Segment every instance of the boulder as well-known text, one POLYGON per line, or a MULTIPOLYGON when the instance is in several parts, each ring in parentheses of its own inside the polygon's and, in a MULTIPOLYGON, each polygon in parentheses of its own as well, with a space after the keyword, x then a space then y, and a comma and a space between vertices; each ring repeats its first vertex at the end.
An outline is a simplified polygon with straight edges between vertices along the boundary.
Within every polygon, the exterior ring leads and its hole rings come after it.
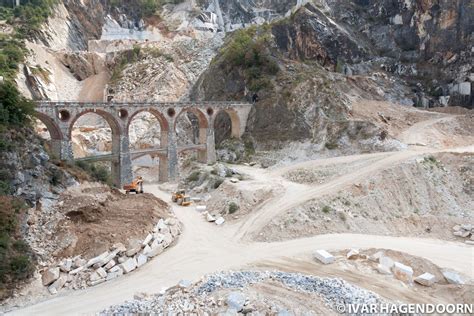
POLYGON ((165 221, 165 224, 169 226, 174 226, 178 224, 178 220, 176 218, 170 217, 169 219, 168 217, 165 221))
POLYGON ((116 243, 112 245, 111 249, 112 251, 117 249, 118 253, 125 252, 126 250, 126 248, 124 244, 122 243, 116 243))
POLYGON ((317 250, 314 254, 315 259, 316 259, 323 263, 324 264, 329 264, 334 262, 336 258, 325 250, 317 250))
POLYGON ((387 275, 391 275, 392 273, 390 269, 390 268, 387 267, 381 264, 378 264, 377 267, 377 271, 382 274, 387 275))
POLYGON ((91 273, 89 277, 89 281, 92 282, 102 279, 104 277, 102 277, 95 271, 91 273))
POLYGON ((116 266, 112 267, 109 271, 109 273, 113 273, 115 272, 122 271, 123 274, 123 271, 121 267, 119 266, 116 266))
POLYGON ((104 278, 94 281, 90 281, 89 284, 90 286, 94 286, 102 283, 106 281, 106 278, 104 278))
POLYGON ((351 249, 347 254, 347 256, 346 254, 347 259, 354 260, 352 259, 357 259, 359 256, 360 255, 359 250, 355 249, 351 249))
POLYGON ((465 243, 469 245, 474 245, 474 241, 472 240, 466 240, 465 243))
POLYGON ((123 275, 123 271, 119 266, 115 266, 116 269, 111 269, 107 275, 106 280, 108 281, 116 278, 122 275, 123 275))
POLYGON ((123 263, 127 260, 129 259, 125 256, 121 256, 123 257, 119 257, 117 260, 119 264, 123 263))
POLYGON ((55 281, 60 277, 60 268, 53 268, 46 270, 42 275, 42 283, 44 286, 48 286, 49 285, 55 281))
POLYGON ((453 228, 454 231, 460 231, 461 230, 461 226, 459 225, 455 225, 453 228))
POLYGON ((379 259, 379 263, 384 266, 390 269, 394 266, 394 261, 390 258, 386 256, 384 256, 379 259))
POLYGON ((231 178, 230 181, 232 183, 238 183, 240 180, 236 178, 231 178))
POLYGON ((141 245, 137 245, 139 246, 134 246, 134 247, 127 250, 126 252, 126 256, 131 257, 132 257, 138 253, 141 249, 142 248, 141 245))
POLYGON ((146 246, 145 247, 142 252, 142 254, 146 255, 151 251, 151 247, 148 245, 146 246))
POLYGON ((101 278, 105 278, 107 275, 107 273, 104 268, 99 268, 95 271, 101 278))
POLYGON ((165 236, 162 244, 163 244, 165 248, 167 247, 173 242, 173 238, 170 233, 163 235, 165 236))
POLYGON ((192 284, 193 283, 189 280, 181 280, 180 282, 179 280, 178 286, 181 288, 187 288, 191 286, 192 284))
POLYGON ((64 286, 68 280, 68 275, 66 274, 61 274, 59 278, 55 281, 48 287, 48 291, 53 295, 58 293, 64 286))
POLYGON ((125 274, 129 273, 137 268, 137 262, 135 258, 129 258, 129 259, 124 262, 125 263, 120 264, 120 266, 125 274))
POLYGON ((384 252, 383 251, 379 251, 374 254, 370 256, 369 255, 369 260, 376 262, 378 262, 381 257, 384 256, 384 252))
POLYGON ((155 226, 153 230, 153 232, 157 232, 161 230, 162 229, 166 228, 166 224, 165 224, 163 219, 160 219, 156 225, 155 226))
POLYGON ((170 226, 170 233, 173 238, 177 237, 179 235, 179 231, 178 226, 170 226))
POLYGON ((165 226, 165 227, 159 230, 159 232, 163 234, 166 234, 170 233, 170 228, 167 226, 165 226))
POLYGON ((66 259, 60 263, 59 267, 62 272, 67 272, 71 271, 73 263, 72 259, 66 259))
POLYGON ((460 275, 455 272, 446 270, 442 272, 443 276, 445 277, 448 282, 448 283, 453 284, 460 285, 464 284, 464 282, 460 275))
POLYGON ((463 230, 471 231, 473 228, 474 227, 470 224, 465 224, 461 225, 461 226, 463 230))
POLYGON ((146 254, 147 257, 151 258, 156 256, 162 253, 163 252, 165 247, 163 243, 162 244, 158 244, 152 247, 151 248, 146 254))
POLYGON ((116 265, 116 263, 114 259, 113 259, 109 261, 104 267, 105 270, 109 270, 116 265))
POLYGON ((142 266, 147 262, 148 258, 147 256, 143 254, 139 254, 137 257, 137 267, 141 267, 142 266))
POLYGON ((119 251, 118 250, 114 250, 107 256, 92 266, 96 269, 103 266, 112 260, 116 257, 119 251))
POLYGON ((86 260, 79 257, 75 257, 77 258, 73 259, 73 264, 72 268, 76 269, 80 267, 84 266, 88 263, 87 262, 86 260))
POLYGON ((78 268, 73 270, 68 273, 71 275, 75 275, 82 271, 86 269, 86 268, 85 264, 84 266, 78 267, 78 268))
POLYGON ((433 275, 429 273, 424 273, 415 278, 415 282, 425 286, 431 286, 435 283, 436 279, 437 278, 433 275))
POLYGON ((394 264, 392 270, 394 274, 395 278, 408 283, 412 283, 413 273, 413 269, 410 267, 398 262, 394 262, 394 264))
POLYGON ((164 235, 160 233, 155 233, 153 236, 154 240, 153 238, 153 242, 162 243, 164 239, 164 235))
POLYGON ((215 224, 218 225, 222 225, 225 221, 226 220, 222 217, 220 217, 216 219, 215 224))
POLYGON ((207 207, 205 206, 197 206, 195 207, 196 211, 201 212, 202 212, 206 211, 207 207))
POLYGON ((226 299, 226 302, 229 307, 239 312, 240 311, 243 309, 246 299, 244 295, 240 292, 232 292, 230 293, 229 293, 226 299))
POLYGON ((102 261, 107 258, 110 254, 110 253, 111 252, 107 251, 98 256, 91 259, 87 262, 86 266, 88 267, 92 266, 97 263, 102 261))
POLYGON ((153 238, 153 235, 152 234, 148 234, 144 240, 142 244, 142 246, 144 246, 148 245, 153 238))
POLYGON ((209 213, 206 215, 206 220, 209 222, 215 222, 216 220, 214 216, 209 213))

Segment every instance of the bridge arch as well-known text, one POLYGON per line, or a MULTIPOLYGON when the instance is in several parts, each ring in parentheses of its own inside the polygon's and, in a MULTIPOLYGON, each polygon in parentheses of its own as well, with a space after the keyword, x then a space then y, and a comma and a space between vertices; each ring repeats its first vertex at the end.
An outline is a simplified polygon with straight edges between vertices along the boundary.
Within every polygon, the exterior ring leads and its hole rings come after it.
POLYGON ((62 140, 63 136, 60 128, 52 118, 45 114, 35 111, 34 116, 43 123, 46 127, 49 133, 52 140, 62 140))
MULTIPOLYGON (((187 113, 191 113, 197 118, 198 126, 198 139, 197 143, 200 145, 207 146, 207 134, 209 129, 210 123, 207 115, 202 111, 198 108, 194 107, 186 107, 181 109, 176 117, 174 121, 174 132, 176 135, 178 134, 176 129, 177 123, 182 115, 187 113)), ((208 155, 206 149, 199 148, 201 149, 188 149, 191 151, 198 150, 198 160, 202 162, 207 162, 208 155)))
POLYGON ((98 109, 86 109, 76 114, 73 118, 69 124, 69 128, 68 131, 69 135, 67 136, 71 137, 72 132, 74 125, 80 117, 90 113, 95 114, 103 118, 108 124, 111 129, 113 138, 115 136, 119 136, 123 134, 123 132, 120 126, 120 124, 114 116, 114 115, 106 111, 98 109))
MULTIPOLYGON (((126 127, 125 125, 126 132, 129 138, 129 146, 130 150, 142 150, 149 151, 144 153, 134 152, 131 157, 132 163, 132 170, 136 170, 133 172, 137 172, 144 166, 151 167, 157 163, 159 168, 158 181, 165 182, 168 180, 168 175, 169 165, 166 153, 160 153, 159 150, 166 150, 169 142, 168 138, 169 136, 170 124, 163 113, 161 111, 150 108, 143 108, 135 111, 127 118, 126 127), (156 137, 159 133, 159 144, 154 141, 151 143, 146 144, 146 146, 135 146, 132 148, 130 141, 133 135, 129 134, 135 119, 139 120, 140 114, 148 114, 158 121, 157 125, 155 121, 152 124, 147 126, 147 132, 152 132, 156 137)), ((135 145, 140 144, 138 141, 135 145)))
POLYGON ((231 109, 221 109, 217 111, 213 120, 213 128, 216 128, 216 123, 218 123, 220 117, 224 115, 226 115, 230 120, 231 124, 230 129, 231 127, 230 133, 232 138, 240 138, 241 132, 241 124, 239 115, 236 110, 229 108, 231 109))
POLYGON ((127 125, 126 128, 128 132, 130 125, 135 117, 139 114, 144 113, 149 113, 153 115, 158 121, 160 124, 160 129, 163 131, 168 131, 169 129, 169 125, 168 121, 164 115, 159 111, 152 109, 141 109, 132 113, 128 119, 127 125))

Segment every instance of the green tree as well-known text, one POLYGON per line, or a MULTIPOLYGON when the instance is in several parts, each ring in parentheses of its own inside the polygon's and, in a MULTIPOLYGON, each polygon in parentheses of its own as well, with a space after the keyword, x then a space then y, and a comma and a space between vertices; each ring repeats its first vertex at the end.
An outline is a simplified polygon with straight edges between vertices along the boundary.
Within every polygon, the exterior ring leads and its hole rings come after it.
POLYGON ((34 109, 34 105, 32 102, 21 96, 18 90, 13 83, 9 81, 5 81, 4 83, 0 84, 0 125, 13 125, 20 126, 29 123, 29 116, 33 113, 34 109))

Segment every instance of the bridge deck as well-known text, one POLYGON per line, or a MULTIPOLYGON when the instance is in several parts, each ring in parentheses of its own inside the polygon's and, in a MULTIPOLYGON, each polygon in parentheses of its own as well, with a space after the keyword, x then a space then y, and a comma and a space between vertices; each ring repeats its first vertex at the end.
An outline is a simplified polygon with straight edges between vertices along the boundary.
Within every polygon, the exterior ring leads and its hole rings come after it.
MULTIPOLYGON (((134 160, 144 156, 153 154, 160 155, 167 155, 167 148, 159 148, 151 148, 139 150, 130 151, 131 159, 134 160)), ((118 160, 118 154, 102 154, 98 155, 77 158, 73 160, 78 161, 95 162, 108 161, 113 161, 118 160)), ((198 145, 180 146, 176 149, 179 152, 194 150, 206 150, 206 144, 196 144, 198 145)))

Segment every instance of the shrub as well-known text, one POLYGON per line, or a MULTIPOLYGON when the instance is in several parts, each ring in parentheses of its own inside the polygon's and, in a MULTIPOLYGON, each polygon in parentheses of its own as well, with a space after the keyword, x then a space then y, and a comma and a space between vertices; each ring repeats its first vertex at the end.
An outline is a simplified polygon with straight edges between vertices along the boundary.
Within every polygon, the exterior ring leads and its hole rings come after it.
POLYGON ((216 189, 225 181, 221 178, 217 178, 214 183, 213 186, 214 189, 216 189))
POLYGON ((332 207, 331 207, 327 205, 326 205, 322 208, 322 212, 327 214, 328 213, 332 212, 333 211, 332 207))
POLYGON ((2 180, 0 180, 0 195, 8 195, 12 193, 10 184, 6 181, 2 180))
POLYGON ((325 147, 329 150, 333 150, 337 148, 338 148, 338 144, 335 142, 326 142, 325 147))
POLYGON ((75 165, 87 173, 93 180, 97 181, 102 182, 110 186, 112 185, 111 177, 110 172, 105 166, 101 165, 97 165, 93 163, 90 163, 82 161, 77 161, 75 165))
POLYGON ((229 205, 229 214, 232 214, 238 211, 239 209, 239 205, 234 202, 230 202, 229 205))
POLYGON ((187 177, 188 182, 194 182, 199 180, 201 172, 199 171, 193 171, 188 177, 188 179, 187 177))
POLYGON ((247 83, 251 91, 256 92, 263 89, 269 88, 273 85, 268 77, 276 75, 279 71, 279 66, 271 56, 269 49, 271 39, 268 30, 264 29, 258 29, 254 26, 246 29, 242 29, 235 31, 230 40, 221 51, 222 57, 228 71, 237 68, 241 69, 247 83))
POLYGON ((30 122, 29 117, 34 111, 34 105, 32 102, 21 96, 18 90, 13 83, 9 81, 5 81, 4 83, 0 84, 0 125, 6 125, 21 126, 26 124, 30 122))

